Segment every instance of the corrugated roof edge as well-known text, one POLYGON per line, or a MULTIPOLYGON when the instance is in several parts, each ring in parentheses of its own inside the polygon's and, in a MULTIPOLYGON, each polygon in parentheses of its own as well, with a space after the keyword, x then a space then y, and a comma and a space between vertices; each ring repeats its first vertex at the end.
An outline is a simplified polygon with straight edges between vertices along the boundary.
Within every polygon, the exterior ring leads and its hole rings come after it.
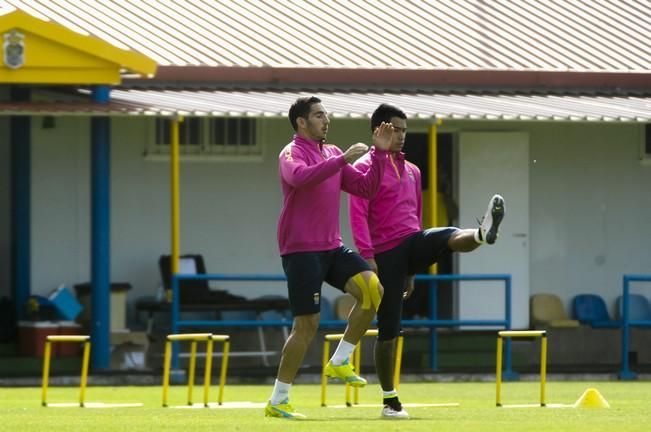
POLYGON ((253 86, 257 85, 276 86, 322 86, 393 87, 397 88, 412 87, 416 88, 433 87, 484 88, 560 88, 579 89, 583 88, 598 89, 651 89, 651 71, 607 72, 533 71, 493 70, 357 69, 300 68, 248 67, 160 66, 153 80, 131 79, 127 78, 123 81, 125 86, 151 85, 157 83, 173 84, 179 87, 196 84, 220 84, 253 86))
POLYGON ((380 85, 373 86, 320 84, 308 85, 263 84, 212 83, 205 82, 191 83, 165 82, 140 82, 136 83, 124 83, 113 88, 119 90, 184 91, 192 92, 197 91, 258 92, 320 93, 326 94, 332 93, 405 94, 437 94, 460 95, 543 95, 566 96, 604 96, 609 97, 618 96, 651 97, 651 88, 614 88, 594 87, 568 88, 526 87, 522 87, 444 86, 410 86, 406 85, 389 87, 380 85))

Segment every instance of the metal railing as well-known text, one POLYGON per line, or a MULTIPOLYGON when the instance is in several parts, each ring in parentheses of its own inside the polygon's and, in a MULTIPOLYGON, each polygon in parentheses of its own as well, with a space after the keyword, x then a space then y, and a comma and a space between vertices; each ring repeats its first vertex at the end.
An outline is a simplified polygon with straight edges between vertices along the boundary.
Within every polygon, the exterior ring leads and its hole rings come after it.
MULTIPOLYGON (((451 274, 441 275, 419 274, 415 279, 429 282, 430 296, 430 314, 429 319, 421 320, 402 320, 402 327, 428 327, 433 330, 438 327, 481 326, 493 326, 502 327, 507 330, 511 329, 511 274, 485 274, 463 275, 451 274), (486 320, 440 320, 436 318, 437 310, 436 295, 438 281, 504 281, 504 319, 486 320)), ((286 276, 277 274, 173 274, 171 280, 172 297, 171 312, 171 332, 175 334, 180 332, 183 327, 291 327, 292 320, 181 320, 179 285, 180 280, 234 281, 251 282, 277 282, 286 281, 286 276)), ((433 371, 438 369, 437 353, 438 349, 438 337, 436 331, 431 331, 430 340, 430 366, 433 371)), ((508 339, 505 344, 504 365, 504 372, 505 380, 514 377, 511 367, 511 345, 508 339)), ((322 320, 319 327, 330 328, 345 327, 346 320, 322 320)), ((172 368, 178 368, 178 346, 174 343, 172 359, 172 368)))
MULTIPOLYGON (((507 330, 511 330, 512 316, 511 306, 512 300, 512 279, 510 274, 444 274, 440 275, 420 274, 416 276, 416 280, 429 281, 430 289, 429 304, 430 320, 402 320, 402 327, 414 327, 423 326, 432 328, 441 327, 476 326, 491 326, 502 327, 507 330), (486 319, 478 320, 441 320, 436 318, 437 312, 437 285, 438 281, 504 281, 504 318, 490 320, 486 319)), ((434 371, 438 369, 437 353, 438 349, 438 334, 433 330, 430 335, 430 368, 434 371)), ((515 376, 511 368, 511 342, 505 341, 504 372, 505 380, 515 376)))

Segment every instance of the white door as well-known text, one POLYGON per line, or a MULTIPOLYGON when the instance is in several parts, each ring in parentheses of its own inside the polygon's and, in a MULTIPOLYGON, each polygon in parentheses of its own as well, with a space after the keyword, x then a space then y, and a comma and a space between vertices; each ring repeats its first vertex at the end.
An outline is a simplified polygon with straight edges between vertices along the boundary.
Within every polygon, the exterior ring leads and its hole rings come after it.
MULTIPOLYGON (((457 254, 460 274, 487 274, 506 273, 512 275, 512 327, 517 330, 529 327, 529 141, 527 132, 470 132, 459 134, 459 167, 458 188, 460 228, 477 227, 476 219, 483 217, 491 196, 497 192, 505 198, 505 217, 500 228, 500 235, 494 245, 485 245, 472 252, 457 254)), ((504 319, 504 284, 500 281, 467 281, 459 284, 457 302, 458 318, 463 319, 504 319)))

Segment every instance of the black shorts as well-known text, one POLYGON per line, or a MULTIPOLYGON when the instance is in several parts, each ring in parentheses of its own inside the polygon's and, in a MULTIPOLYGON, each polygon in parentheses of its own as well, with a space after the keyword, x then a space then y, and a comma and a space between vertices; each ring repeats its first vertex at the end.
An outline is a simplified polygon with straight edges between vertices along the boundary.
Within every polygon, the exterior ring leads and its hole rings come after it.
POLYGON ((378 340, 389 340, 395 338, 399 334, 403 300, 403 296, 408 276, 420 273, 426 273, 429 266, 437 262, 443 254, 451 252, 447 244, 449 239, 459 229, 452 227, 445 228, 433 228, 415 233, 404 240, 401 244, 390 250, 375 255, 375 259, 378 266, 378 275, 384 290, 384 295, 377 314, 379 335, 378 340))
POLYGON ((345 285, 349 279, 360 272, 371 271, 370 267, 363 257, 344 246, 332 250, 320 252, 304 252, 294 253, 282 256, 282 264, 288 283, 288 292, 291 311, 294 316, 315 314, 320 312, 321 288, 324 281, 345 293, 345 285))

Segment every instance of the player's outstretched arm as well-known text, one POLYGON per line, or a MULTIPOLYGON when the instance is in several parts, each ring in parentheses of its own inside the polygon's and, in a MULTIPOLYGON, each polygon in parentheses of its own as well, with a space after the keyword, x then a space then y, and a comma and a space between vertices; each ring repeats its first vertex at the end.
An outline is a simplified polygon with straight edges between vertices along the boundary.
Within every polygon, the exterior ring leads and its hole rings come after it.
POLYGON ((373 144, 376 148, 381 150, 388 151, 390 147, 392 139, 393 131, 393 125, 390 123, 383 122, 373 131, 373 144))
POLYGON ((368 145, 361 143, 357 143, 350 146, 344 153, 344 158, 347 163, 352 163, 365 154, 368 150, 368 145))

